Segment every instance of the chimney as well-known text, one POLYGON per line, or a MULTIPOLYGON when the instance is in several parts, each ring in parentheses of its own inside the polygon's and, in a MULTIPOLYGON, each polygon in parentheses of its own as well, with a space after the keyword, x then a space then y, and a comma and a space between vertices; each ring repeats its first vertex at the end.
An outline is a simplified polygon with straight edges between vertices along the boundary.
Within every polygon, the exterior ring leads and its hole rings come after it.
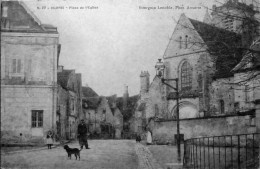
POLYGON ((150 81, 149 80, 150 75, 149 75, 148 71, 142 71, 140 75, 140 93, 141 95, 147 93, 149 90, 150 81))
POLYGON ((57 72, 62 72, 64 68, 64 66, 60 65, 59 64, 57 72))
POLYGON ((123 96, 123 109, 125 110, 127 107, 128 97, 129 99, 128 87, 129 86, 125 85, 125 90, 123 96))

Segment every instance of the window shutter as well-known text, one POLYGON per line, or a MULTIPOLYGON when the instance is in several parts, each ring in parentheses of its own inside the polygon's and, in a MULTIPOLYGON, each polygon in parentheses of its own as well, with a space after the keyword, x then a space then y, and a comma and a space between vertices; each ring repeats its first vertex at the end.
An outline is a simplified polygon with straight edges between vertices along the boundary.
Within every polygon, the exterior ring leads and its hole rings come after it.
POLYGON ((43 125, 43 112, 42 111, 38 111, 38 127, 42 127, 43 125))
POLYGON ((34 111, 32 111, 32 127, 36 127, 36 112, 34 111))
POLYGON ((12 59, 12 72, 15 73, 16 73, 16 59, 12 59))
POLYGON ((17 62, 17 73, 21 73, 21 59, 18 59, 17 62))

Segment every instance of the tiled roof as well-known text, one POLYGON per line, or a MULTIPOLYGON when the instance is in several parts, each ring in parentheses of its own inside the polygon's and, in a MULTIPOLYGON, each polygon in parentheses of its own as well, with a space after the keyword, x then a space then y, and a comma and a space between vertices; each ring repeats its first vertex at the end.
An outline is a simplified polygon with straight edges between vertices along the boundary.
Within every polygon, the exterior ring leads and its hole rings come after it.
POLYGON ((257 69, 259 70, 260 64, 260 38, 258 38, 258 39, 254 41, 250 47, 250 49, 253 51, 247 51, 247 53, 243 56, 242 60, 238 63, 232 71, 235 72, 244 71, 248 70, 257 69))
POLYGON ((57 77, 57 81, 59 85, 60 85, 65 89, 67 89, 67 86, 70 74, 73 70, 63 70, 62 72, 58 72, 57 77))
POLYGON ((98 108, 98 107, 102 100, 102 97, 98 97, 100 96, 96 97, 87 97, 83 99, 87 102, 88 107, 86 108, 90 108, 94 109, 98 108))
POLYGON ((116 106, 117 96, 115 95, 110 96, 105 98, 107 99, 110 106, 110 108, 115 108, 116 106))
POLYGON ((230 51, 230 48, 237 48, 241 43, 241 37, 240 35, 230 31, 220 28, 214 26, 195 20, 189 18, 189 19, 197 32, 198 32, 200 36, 206 44, 210 53, 215 54, 226 54, 232 52, 234 51, 230 51))
MULTIPOLYGON (((140 95, 133 95, 135 96, 128 97, 127 104, 127 108, 131 109, 135 109, 134 108, 138 100, 139 96, 140 95)), ((118 97, 117 100, 117 106, 122 112, 123 108, 123 97, 118 97)))
POLYGON ((42 24, 40 21, 28 7, 24 2, 20 1, 2 1, 1 3, 1 7, 7 7, 7 12, 4 17, 1 17, 1 31, 6 32, 15 32, 44 33, 52 33, 57 34, 57 28, 51 25, 42 24))
POLYGON ((208 48, 208 52, 213 56, 216 64, 216 67, 215 78, 220 78, 232 76, 231 70, 235 67, 236 64, 238 64, 242 57, 241 54, 242 52, 238 50, 238 48, 241 44, 241 36, 233 32, 210 25, 196 20, 190 19, 189 19, 193 26, 205 43, 206 47, 208 48))
POLYGON ((88 87, 82 87, 83 96, 86 97, 97 97, 98 95, 92 88, 88 87))

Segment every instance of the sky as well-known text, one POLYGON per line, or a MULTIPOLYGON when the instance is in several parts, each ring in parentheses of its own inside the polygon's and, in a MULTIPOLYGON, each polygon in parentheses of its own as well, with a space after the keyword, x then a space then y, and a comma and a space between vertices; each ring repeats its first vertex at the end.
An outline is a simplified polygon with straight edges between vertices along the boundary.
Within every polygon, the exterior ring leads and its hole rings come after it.
POLYGON ((139 94, 140 90, 140 75, 141 71, 148 71, 150 74, 150 81, 152 81, 155 75, 155 65, 158 58, 162 58, 172 33, 181 13, 185 13, 188 17, 202 21, 206 11, 206 7, 211 8, 213 4, 217 3, 213 0, 117 0, 26 0, 25 2, 31 11, 40 19, 41 23, 54 25, 58 28, 59 36, 59 41, 61 45, 60 61, 59 64, 64 66, 65 69, 75 69, 77 73, 82 73, 82 85, 90 87, 100 95, 107 96, 115 94, 119 97, 123 95, 124 91, 124 85, 128 86, 129 96, 139 94), (173 9, 158 9, 158 7, 168 7, 173 9), (198 9, 186 9, 189 7, 194 7, 198 9), (98 9, 88 9, 93 6, 98 9), (152 7, 157 9, 147 9, 147 7, 152 7))

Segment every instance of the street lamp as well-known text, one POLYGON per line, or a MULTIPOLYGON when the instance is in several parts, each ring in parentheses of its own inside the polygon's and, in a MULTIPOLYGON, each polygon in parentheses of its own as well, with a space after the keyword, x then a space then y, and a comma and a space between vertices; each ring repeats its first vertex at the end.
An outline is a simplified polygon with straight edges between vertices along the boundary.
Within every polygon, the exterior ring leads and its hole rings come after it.
POLYGON ((177 147, 178 157, 178 161, 181 162, 181 155, 180 138, 180 127, 179 120, 180 122, 179 115, 179 91, 178 82, 178 78, 170 79, 166 79, 164 78, 164 74, 165 66, 161 60, 162 59, 158 59, 158 61, 155 66, 156 72, 156 76, 160 78, 162 83, 167 86, 175 90, 176 92, 176 112, 177 128, 177 147), (176 87, 171 86, 170 84, 166 83, 166 81, 175 81, 176 85, 176 87))

